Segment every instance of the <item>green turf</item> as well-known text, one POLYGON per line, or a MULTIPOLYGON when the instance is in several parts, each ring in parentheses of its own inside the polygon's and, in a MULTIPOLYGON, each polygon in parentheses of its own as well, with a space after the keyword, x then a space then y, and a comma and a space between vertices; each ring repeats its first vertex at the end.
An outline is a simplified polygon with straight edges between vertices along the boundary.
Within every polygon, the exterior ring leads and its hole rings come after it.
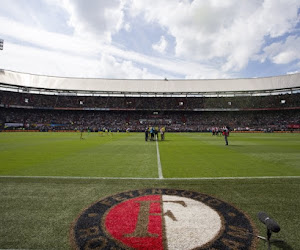
POLYGON ((0 145, 0 158, 3 160, 0 168, 0 175, 42 176, 94 176, 117 177, 157 177, 157 164, 155 160, 156 154, 155 146, 144 142, 139 135, 116 133, 112 136, 108 135, 101 136, 96 133, 84 134, 84 140, 80 140, 80 133, 23 133, 19 134, 3 133, 0 136, 1 140, 0 145))
MULTIPOLYGON (((158 177, 158 169, 156 157, 156 142, 144 142, 143 133, 134 133, 128 134, 116 133, 112 136, 100 136, 96 133, 84 134, 84 140, 79 140, 79 133, 0 133, 0 156, 1 160, 0 175, 37 176, 78 176, 101 177, 129 177, 154 178, 158 177)), ((178 134, 167 134, 167 140, 158 142, 163 174, 164 178, 184 177, 188 178, 203 177, 235 177, 258 176, 300 176, 300 134, 232 134, 229 139, 229 146, 225 146, 224 138, 202 133, 182 133, 178 134)))
MULTIPOLYGON (((158 187, 191 190, 208 194, 228 202, 234 205, 249 215, 262 235, 266 235, 265 228, 257 219, 257 212, 266 211, 280 223, 281 229, 279 233, 271 236, 275 239, 283 239, 284 243, 273 245, 271 249, 299 250, 299 214, 300 200, 298 196, 300 185, 300 179, 236 180, 192 180, 188 181, 160 180, 75 180, 33 179, 8 179, 0 178, 0 242, 1 248, 16 249, 69 249, 69 232, 71 224, 82 210, 94 202, 106 196, 128 190, 158 187)), ((260 242, 258 249, 266 249, 266 245, 260 242)))
MULTIPOLYGON (((265 235, 265 228, 257 219, 257 212, 265 211, 272 215, 281 225, 282 231, 272 237, 283 239, 284 243, 273 245, 271 249, 299 249, 299 214, 300 200, 298 196, 300 189, 300 178, 252 179, 225 179, 172 180, 166 178, 178 178, 248 176, 300 176, 300 134, 231 134, 228 148, 224 144, 224 139, 210 134, 190 133, 166 134, 166 140, 158 143, 164 179, 158 179, 156 142, 145 142, 142 133, 118 134, 111 136, 100 136, 94 133, 84 135, 85 139, 81 141, 79 133, 0 133, 0 245, 0 249, 69 249, 68 235, 71 224, 80 212, 90 204, 106 196, 127 190, 159 187, 191 190, 209 194, 232 204, 250 215, 261 234, 265 235), (156 179, 93 179, 9 178, 1 176, 67 176, 156 178, 156 179)), ((266 245, 260 242, 258 249, 266 249, 266 245)))
POLYGON ((300 175, 300 134, 232 134, 229 138, 229 146, 225 146, 224 138, 205 133, 201 134, 187 133, 171 134, 167 135, 167 140, 160 143, 159 147, 164 177, 168 178, 177 177, 185 177, 189 178, 198 177, 232 177, 259 176, 289 176, 300 175))

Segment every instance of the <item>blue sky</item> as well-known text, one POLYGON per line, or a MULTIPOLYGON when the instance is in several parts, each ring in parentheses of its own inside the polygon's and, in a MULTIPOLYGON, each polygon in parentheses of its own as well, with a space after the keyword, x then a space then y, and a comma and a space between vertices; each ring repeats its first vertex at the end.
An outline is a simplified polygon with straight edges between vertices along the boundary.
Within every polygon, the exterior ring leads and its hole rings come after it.
POLYGON ((4 40, 4 50, 0 52, 0 68, 17 71, 39 74, 74 77, 140 79, 201 79, 224 78, 246 78, 272 76, 300 72, 300 0, 192 0, 2 0, 0 11, 0 38, 4 40))

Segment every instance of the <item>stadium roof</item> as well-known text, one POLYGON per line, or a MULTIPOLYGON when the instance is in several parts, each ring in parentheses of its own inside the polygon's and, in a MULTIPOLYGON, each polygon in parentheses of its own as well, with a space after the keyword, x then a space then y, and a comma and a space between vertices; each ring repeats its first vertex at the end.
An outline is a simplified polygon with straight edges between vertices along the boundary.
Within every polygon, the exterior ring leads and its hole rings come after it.
POLYGON ((190 80, 143 80, 133 79, 129 80, 119 79, 105 79, 83 78, 54 77, 15 72, 6 70, 0 70, 0 82, 2 86, 9 86, 30 88, 62 92, 106 93, 120 93, 124 94, 128 93, 143 94, 194 94, 209 93, 232 92, 267 92, 279 90, 300 90, 300 73, 287 75, 261 78, 233 79, 190 80))

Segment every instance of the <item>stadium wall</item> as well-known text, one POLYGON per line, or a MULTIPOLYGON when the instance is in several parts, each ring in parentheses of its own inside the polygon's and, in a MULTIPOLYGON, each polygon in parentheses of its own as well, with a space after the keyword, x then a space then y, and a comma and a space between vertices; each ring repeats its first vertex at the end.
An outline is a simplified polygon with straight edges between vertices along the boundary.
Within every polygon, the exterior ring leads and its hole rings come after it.
POLYGON ((72 78, 36 75, 16 72, 5 70, 0 70, 0 83, 7 85, 10 85, 22 87, 46 89, 58 90, 77 91, 102 92, 113 93, 167 93, 179 94, 182 93, 196 93, 217 92, 258 91, 299 88, 300 78, 300 73, 296 74, 291 74, 279 76, 260 78, 232 79, 178 80, 167 79, 157 80, 146 80, 136 79, 132 80, 116 79, 103 79, 81 78, 72 78))

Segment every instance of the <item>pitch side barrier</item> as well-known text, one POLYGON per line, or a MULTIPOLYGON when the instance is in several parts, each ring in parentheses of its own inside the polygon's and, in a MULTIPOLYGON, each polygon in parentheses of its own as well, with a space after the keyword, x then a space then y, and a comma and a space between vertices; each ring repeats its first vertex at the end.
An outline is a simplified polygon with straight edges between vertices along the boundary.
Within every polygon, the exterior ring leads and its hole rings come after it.
MULTIPOLYGON (((70 132, 68 133, 81 132, 78 130, 50 130, 46 131, 34 130, 22 130, 19 129, 15 130, 0 130, 0 132, 40 132, 42 133, 49 132, 53 133, 58 132, 70 132)), ((300 133, 300 130, 297 130, 293 131, 274 131, 270 132, 260 131, 232 131, 229 133, 300 133)), ((175 133, 177 132, 184 133, 186 132, 178 131, 170 131, 170 133, 175 133)), ((194 132, 197 133, 211 133, 209 132, 194 132)), ((91 131, 91 133, 96 133, 98 132, 91 131)), ((83 131, 86 132, 88 131, 83 131)), ((122 132, 121 130, 120 132, 122 132)), ((134 130, 133 132, 135 132, 134 130)), ((188 133, 187 131, 186 133, 188 133)))
POLYGON ((266 133, 263 131, 230 131, 230 133, 266 133))
MULTIPOLYGON (((47 107, 31 106, 17 105, 11 104, 13 105, 4 104, 0 103, 0 107, 5 108, 27 109, 32 110, 53 110, 51 111, 57 110, 80 111, 147 111, 150 109, 146 108, 112 108, 80 107, 47 107)), ((160 108, 161 111, 183 111, 206 112, 224 112, 233 111, 237 112, 237 111, 241 112, 246 111, 272 111, 295 110, 300 110, 300 107, 296 106, 297 107, 286 107, 264 108, 226 108, 222 107, 218 108, 189 108, 185 109, 181 108, 170 108, 162 109, 160 108)))
MULTIPOLYGON (((54 133, 57 132, 73 132, 71 133, 78 132, 82 132, 79 130, 58 130, 60 129, 53 130, 49 130, 45 131, 33 129, 32 130, 14 129, 5 129, 1 130, 0 128, 0 132, 43 132, 41 133, 50 132, 54 133)), ((103 132, 105 131, 90 131, 90 133, 94 133, 103 132)), ((127 131, 123 130, 119 130, 119 133, 124 133, 127 131)), ((144 132, 144 130, 138 130, 140 131, 135 130, 137 131, 130 131, 133 132, 144 132)), ((88 130, 84 130, 83 132, 88 132, 88 130)), ((117 133, 117 131, 112 131, 115 133, 117 133)), ((173 131, 169 131, 172 132, 173 134, 173 131)))
POLYGON ((300 131, 296 130, 297 131, 274 131, 270 132, 260 131, 232 131, 229 133, 300 133, 300 131))
POLYGON ((41 132, 38 130, 23 130, 17 129, 19 130, 3 130, 0 132, 41 132))
MULTIPOLYGON (((44 133, 45 131, 35 130, 2 130, 2 132, 40 132, 44 133)), ((54 131, 51 130, 45 132, 80 132, 81 131, 67 130, 56 130, 54 131)))
POLYGON ((298 131, 273 131, 276 133, 300 133, 300 131, 296 130, 298 131))

